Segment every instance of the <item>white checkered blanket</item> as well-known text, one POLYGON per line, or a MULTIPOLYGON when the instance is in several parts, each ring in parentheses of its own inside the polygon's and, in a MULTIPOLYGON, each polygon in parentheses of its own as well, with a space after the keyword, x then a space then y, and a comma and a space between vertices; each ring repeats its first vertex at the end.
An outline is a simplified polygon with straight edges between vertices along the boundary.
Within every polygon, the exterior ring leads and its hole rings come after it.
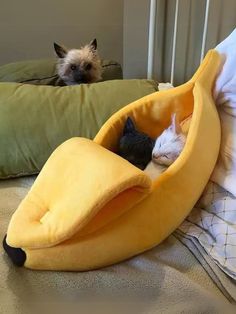
POLYGON ((206 251, 214 260, 221 269, 234 279, 236 279, 236 198, 231 194, 216 184, 210 181, 206 187, 200 199, 190 214, 180 227, 180 231, 192 237, 196 238, 206 251))

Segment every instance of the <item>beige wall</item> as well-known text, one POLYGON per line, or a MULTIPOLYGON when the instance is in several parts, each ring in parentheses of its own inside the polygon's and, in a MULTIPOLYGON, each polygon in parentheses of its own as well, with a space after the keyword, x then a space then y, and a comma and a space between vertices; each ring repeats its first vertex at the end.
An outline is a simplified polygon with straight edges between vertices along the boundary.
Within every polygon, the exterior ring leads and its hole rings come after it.
POLYGON ((124 42, 123 49, 123 70, 125 78, 143 78, 146 76, 147 60, 147 54, 148 44, 147 40, 148 32, 149 5, 149 0, 124 0, 124 27, 123 29, 124 33, 123 38, 124 42))
POLYGON ((98 41, 98 45, 100 53, 103 58, 114 59, 122 63, 123 53, 123 0, 0 0, 0 27, 1 31, 0 42, 0 64, 18 60, 40 58, 53 56, 53 42, 55 41, 73 47, 78 47, 96 37, 98 41))
MULTIPOLYGON (((49 57, 53 56, 53 45, 54 41, 73 47, 78 47, 96 36, 100 53, 103 58, 114 59, 122 63, 123 62, 124 78, 145 78, 147 65, 149 0, 0 0, 0 26, 1 32, 0 49, 0 64, 18 60, 49 57)), ((181 0, 180 3, 177 42, 175 85, 179 84, 187 80, 199 65, 200 51, 206 0, 181 0)), ((175 0, 157 0, 157 16, 154 78, 163 81, 169 81, 170 77, 171 52, 174 17, 175 0)), ((215 0, 211 1, 209 21, 209 29, 207 39, 207 49, 213 47, 233 30, 236 25, 236 0, 215 0)))

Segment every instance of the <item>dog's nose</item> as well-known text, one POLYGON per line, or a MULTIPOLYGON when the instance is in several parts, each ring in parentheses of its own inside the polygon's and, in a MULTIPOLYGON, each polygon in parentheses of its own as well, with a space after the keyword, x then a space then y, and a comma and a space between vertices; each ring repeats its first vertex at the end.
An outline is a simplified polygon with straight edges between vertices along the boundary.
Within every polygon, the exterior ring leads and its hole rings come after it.
POLYGON ((85 82, 86 80, 86 75, 85 74, 81 72, 76 72, 78 73, 75 73, 74 77, 75 81, 80 82, 85 82))

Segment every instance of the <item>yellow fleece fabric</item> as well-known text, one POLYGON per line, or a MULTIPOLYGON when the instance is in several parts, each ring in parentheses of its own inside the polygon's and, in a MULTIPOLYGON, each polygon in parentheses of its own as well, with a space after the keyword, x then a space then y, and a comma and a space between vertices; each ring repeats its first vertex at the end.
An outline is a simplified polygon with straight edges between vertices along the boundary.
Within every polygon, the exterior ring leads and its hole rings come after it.
POLYGON ((173 89, 152 94, 138 100, 115 113, 103 126, 93 141, 81 138, 73 138, 58 147, 48 160, 28 194, 14 214, 10 222, 7 234, 7 242, 10 246, 22 248, 26 253, 25 266, 32 269, 63 270, 86 270, 98 268, 118 262, 138 254, 160 243, 184 220, 201 194, 211 174, 218 156, 220 141, 220 123, 212 97, 212 86, 220 65, 220 58, 216 51, 211 50, 207 55, 197 72, 190 81, 183 85, 173 89), (172 112, 178 112, 181 121, 192 115, 188 123, 189 127, 186 145, 179 158, 158 178, 153 183, 146 174, 114 153, 121 135, 126 117, 131 116, 140 130, 155 138, 170 124, 172 112))

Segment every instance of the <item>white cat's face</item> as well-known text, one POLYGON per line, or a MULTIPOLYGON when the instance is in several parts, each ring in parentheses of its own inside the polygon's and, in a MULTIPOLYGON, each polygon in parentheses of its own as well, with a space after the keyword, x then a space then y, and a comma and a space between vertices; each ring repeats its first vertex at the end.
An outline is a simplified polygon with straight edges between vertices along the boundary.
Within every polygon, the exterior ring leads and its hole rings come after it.
POLYGON ((152 160, 156 163, 167 166, 171 165, 179 156, 183 149, 186 141, 186 137, 182 132, 181 127, 176 117, 176 115, 172 115, 172 122, 170 127, 163 131, 163 132, 157 139, 155 143, 155 145, 152 152, 152 160))

